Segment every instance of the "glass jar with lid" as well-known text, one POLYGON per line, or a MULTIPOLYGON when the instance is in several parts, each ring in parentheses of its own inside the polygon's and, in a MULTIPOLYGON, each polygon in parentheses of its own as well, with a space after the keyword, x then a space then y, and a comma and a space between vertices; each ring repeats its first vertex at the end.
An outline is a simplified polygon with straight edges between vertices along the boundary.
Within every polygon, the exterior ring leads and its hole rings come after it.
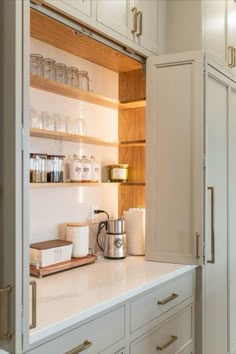
POLYGON ((66 83, 66 70, 67 66, 63 63, 56 63, 55 66, 55 78, 57 82, 66 83))
POLYGON ((78 82, 79 84, 78 77, 78 69, 74 67, 68 67, 66 71, 67 79, 67 84, 70 85, 74 87, 78 87, 78 82))
POLYGON ((47 181, 47 154, 33 153, 31 153, 30 156, 30 182, 33 183, 46 183, 47 181))
POLYGON ((43 72, 42 62, 43 60, 43 56, 39 54, 33 53, 31 54, 30 55, 30 72, 33 74, 40 76, 42 76, 43 72))
POLYGON ((43 61, 43 76, 46 78, 51 80, 55 80, 55 63, 56 63, 54 59, 48 58, 44 58, 43 61))
POLYGON ((79 87, 80 89, 89 91, 89 79, 88 72, 86 71, 80 71, 78 72, 79 80, 79 87))
POLYGON ((65 156, 63 155, 48 155, 47 172, 47 182, 51 182, 56 183, 54 182, 61 183, 64 181, 64 160, 65 156))
POLYGON ((90 160, 84 155, 83 155, 81 160, 82 162, 82 182, 90 182, 91 165, 90 160))
POLYGON ((100 166, 98 160, 93 156, 91 156, 90 159, 91 166, 90 181, 93 182, 99 182, 100 178, 100 166))
POLYGON ((82 182, 82 170, 83 166, 82 161, 79 157, 78 155, 74 154, 70 161, 69 174, 71 183, 72 182, 82 182))

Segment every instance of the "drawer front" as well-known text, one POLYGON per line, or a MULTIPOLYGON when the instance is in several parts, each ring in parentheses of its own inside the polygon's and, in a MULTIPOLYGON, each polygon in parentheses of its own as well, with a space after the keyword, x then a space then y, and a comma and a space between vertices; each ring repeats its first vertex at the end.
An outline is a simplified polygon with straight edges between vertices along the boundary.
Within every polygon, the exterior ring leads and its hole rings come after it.
POLYGON ((190 273, 180 278, 175 280, 174 280, 167 284, 138 299, 131 303, 131 312, 130 331, 133 332, 136 330, 162 314, 193 295, 193 273, 190 273))
POLYGON ((125 310, 123 306, 106 314, 98 318, 55 339, 27 353, 30 354, 72 354, 76 353, 91 354, 97 354, 125 337, 125 310))
POLYGON ((193 353, 192 349, 193 345, 193 310, 192 306, 186 308, 179 312, 164 323, 140 338, 131 344, 131 354, 142 354, 146 353, 151 354, 163 353, 168 354, 177 354, 193 353))

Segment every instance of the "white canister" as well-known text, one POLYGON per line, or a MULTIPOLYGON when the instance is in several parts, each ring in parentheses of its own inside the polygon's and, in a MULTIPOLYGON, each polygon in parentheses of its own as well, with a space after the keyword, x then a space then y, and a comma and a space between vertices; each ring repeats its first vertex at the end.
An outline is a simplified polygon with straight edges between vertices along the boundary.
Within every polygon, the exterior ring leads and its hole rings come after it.
POLYGON ((72 257, 78 258, 87 256, 88 254, 89 242, 89 225, 86 223, 68 223, 66 227, 66 238, 67 240, 72 242, 73 244, 72 253, 72 257))
POLYGON ((124 211, 124 216, 126 228, 127 241, 128 247, 128 254, 131 255, 144 255, 145 253, 145 209, 141 208, 131 208, 127 211, 124 211))

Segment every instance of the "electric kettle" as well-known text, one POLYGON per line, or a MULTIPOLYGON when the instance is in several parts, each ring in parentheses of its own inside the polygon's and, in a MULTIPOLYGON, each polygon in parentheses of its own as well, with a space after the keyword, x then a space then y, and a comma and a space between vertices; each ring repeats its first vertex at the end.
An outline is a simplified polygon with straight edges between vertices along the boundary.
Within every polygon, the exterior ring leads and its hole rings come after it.
POLYGON ((98 236, 104 226, 106 229, 105 241, 104 246, 104 250, 102 249, 100 245, 99 246, 104 252, 104 257, 107 258, 118 259, 125 258, 127 255, 127 246, 125 228, 125 221, 122 217, 118 219, 110 219, 103 221, 99 223, 98 232, 98 236))

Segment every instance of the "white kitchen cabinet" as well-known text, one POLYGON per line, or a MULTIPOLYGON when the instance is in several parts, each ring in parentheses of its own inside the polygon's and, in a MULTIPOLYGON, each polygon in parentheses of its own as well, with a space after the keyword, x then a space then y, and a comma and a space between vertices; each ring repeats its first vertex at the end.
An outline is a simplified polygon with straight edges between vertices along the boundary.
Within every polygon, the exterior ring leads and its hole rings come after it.
MULTIPOLYGON (((229 96, 230 87, 234 84, 226 76, 227 72, 218 66, 214 70, 214 62, 206 64, 205 83, 203 61, 193 53, 182 54, 152 58, 148 60, 148 77, 155 81, 148 83, 147 100, 148 117, 147 122, 147 180, 146 259, 159 261, 185 263, 203 263, 203 282, 199 284, 203 289, 203 341, 203 353, 226 354, 228 349, 229 332, 232 338, 231 344, 233 348, 235 322, 234 311, 235 291, 234 287, 235 279, 233 273, 234 262, 231 254, 231 271, 228 282, 228 260, 230 243, 235 244, 233 216, 235 212, 233 199, 234 189, 229 200, 231 237, 228 244, 227 186, 228 178, 233 184, 234 176, 234 165, 231 160, 232 177, 227 171, 228 112, 231 112, 231 125, 234 114, 235 102, 229 104, 235 95, 229 96)), ((234 130, 232 125, 230 145, 233 152, 233 143, 234 130)))
POLYGON ((188 353, 193 352, 193 342, 194 338, 193 321, 193 307, 191 306, 180 311, 175 315, 169 319, 164 323, 150 331, 140 338, 139 338, 133 343, 131 343, 131 349, 130 354, 139 354, 150 353, 150 354, 164 351, 169 354, 179 353, 184 354, 187 346, 188 348, 188 353))
POLYGON ((92 0, 43 0, 44 4, 48 4, 54 8, 58 9, 65 13, 66 13, 76 18, 79 18, 84 15, 91 17, 92 13, 92 0))
POLYGON ((165 15, 166 3, 162 1, 145 0, 147 1, 139 0, 125 0, 113 1, 99 0, 97 3, 97 21, 118 33, 133 41, 142 47, 156 54, 163 52, 165 44, 164 35, 165 37, 165 15))
POLYGON ((96 354, 109 347, 116 342, 124 338, 125 334, 125 318, 124 305, 98 318, 63 335, 26 353, 31 354, 55 354, 72 354, 83 350, 86 354, 96 354))
POLYGON ((136 20, 137 18, 137 30, 132 33, 133 40, 141 46, 154 53, 159 54, 164 53, 165 47, 165 35, 166 19, 165 15, 167 6, 165 1, 141 0, 131 0, 131 8, 137 10, 136 20))
POLYGON ((207 1, 203 1, 203 10, 204 16, 202 25, 204 26, 203 39, 204 37, 203 47, 208 53, 210 55, 219 62, 227 66, 227 4, 227 0, 214 1, 210 0, 205 0, 207 1))
POLYGON ((228 220, 229 246, 228 248, 229 252, 228 256, 229 280, 229 344, 229 352, 232 354, 236 353, 236 285, 236 259, 235 255, 236 243, 236 221, 235 217, 236 203, 236 188, 235 184, 236 172, 236 138, 235 140, 236 132, 236 89, 235 85, 232 85, 229 95, 229 111, 228 132, 229 136, 228 143, 228 151, 229 155, 228 166, 228 205, 229 215, 228 220))
POLYGON ((231 69, 232 72, 235 76, 236 72, 236 2, 233 0, 228 0, 227 3, 227 44, 228 48, 227 55, 228 61, 227 59, 228 64, 231 69))
POLYGON ((208 68, 206 75, 205 98, 206 106, 206 184, 207 188, 206 192, 206 230, 205 234, 206 240, 206 265, 204 266, 205 310, 205 352, 208 353, 220 354, 227 353, 227 288, 227 249, 228 245, 227 240, 227 129, 229 90, 229 83, 227 79, 212 68, 208 68))
POLYGON ((130 39, 132 29, 134 25, 133 21, 135 16, 130 5, 130 1, 124 0, 116 0, 108 1, 104 0, 100 0, 96 2, 96 20, 103 25, 109 28, 115 32, 118 33, 127 38, 130 39))
POLYGON ((147 190, 146 198, 147 204, 146 211, 146 259, 150 260, 169 261, 178 263, 199 264, 202 260, 203 218, 202 210, 203 204, 203 79, 202 71, 203 67, 203 58, 199 52, 148 58, 147 77, 147 176, 146 186, 147 190))
POLYGON ((163 53, 165 49, 166 21, 166 1, 154 0, 85 0, 34 0, 59 11, 70 16, 70 17, 79 21, 91 28, 101 33, 106 35, 116 41, 145 55, 153 53, 158 54, 163 53))

